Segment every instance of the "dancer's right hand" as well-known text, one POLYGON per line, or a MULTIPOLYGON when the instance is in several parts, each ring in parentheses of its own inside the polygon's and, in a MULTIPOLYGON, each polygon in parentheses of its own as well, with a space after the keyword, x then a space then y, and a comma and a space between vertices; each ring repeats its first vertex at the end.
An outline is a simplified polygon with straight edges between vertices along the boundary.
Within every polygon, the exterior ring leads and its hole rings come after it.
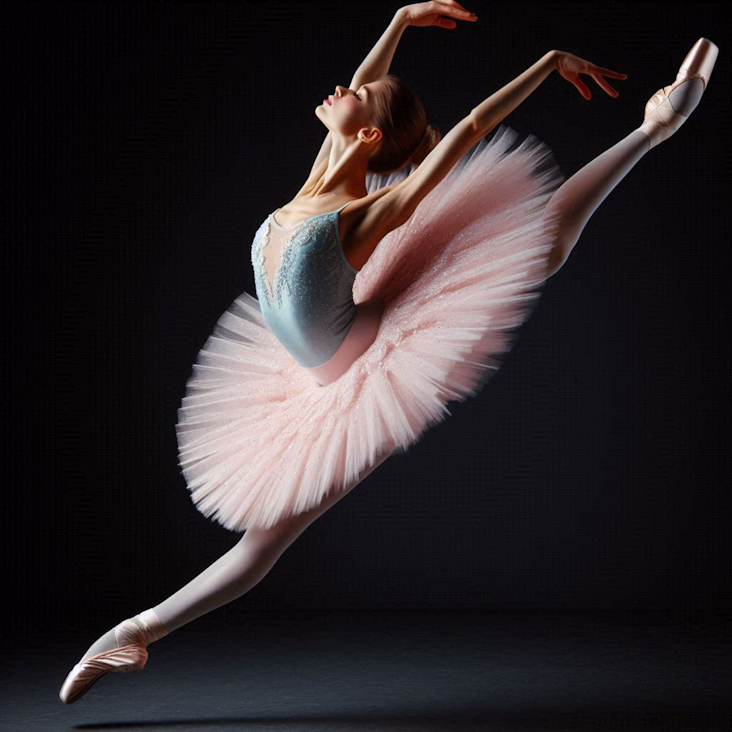
POLYGON ((430 2, 424 2, 407 5, 402 7, 399 12, 404 13, 408 25, 419 27, 436 26, 454 30, 457 24, 452 19, 477 21, 477 16, 454 0, 434 0, 430 2))
POLYGON ((603 76, 607 76, 617 79, 626 79, 628 75, 598 66, 588 61, 570 53, 561 51, 555 51, 555 58, 556 68, 560 75, 572 83, 580 92, 585 99, 590 100, 592 96, 589 88, 579 77, 580 73, 591 76, 603 90, 613 97, 618 97, 619 93, 609 85, 603 76))

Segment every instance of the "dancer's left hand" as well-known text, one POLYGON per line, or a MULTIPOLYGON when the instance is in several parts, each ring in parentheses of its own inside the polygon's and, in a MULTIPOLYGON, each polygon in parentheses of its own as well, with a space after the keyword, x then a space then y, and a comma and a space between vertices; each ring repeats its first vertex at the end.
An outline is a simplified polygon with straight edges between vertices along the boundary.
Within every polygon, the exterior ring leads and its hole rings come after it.
POLYGON ((588 61, 570 53, 556 50, 556 68, 561 76, 571 82, 580 92, 586 100, 590 100, 592 96, 589 88, 579 77, 580 73, 591 76, 601 88, 611 96, 617 98, 619 94, 602 76, 607 76, 617 79, 626 79, 628 75, 598 66, 588 61))
POLYGON ((477 16, 453 0, 434 0, 430 2, 415 3, 403 7, 399 10, 405 14, 408 25, 420 27, 435 26, 451 29, 455 28, 457 24, 451 18, 469 21, 477 21, 477 16))

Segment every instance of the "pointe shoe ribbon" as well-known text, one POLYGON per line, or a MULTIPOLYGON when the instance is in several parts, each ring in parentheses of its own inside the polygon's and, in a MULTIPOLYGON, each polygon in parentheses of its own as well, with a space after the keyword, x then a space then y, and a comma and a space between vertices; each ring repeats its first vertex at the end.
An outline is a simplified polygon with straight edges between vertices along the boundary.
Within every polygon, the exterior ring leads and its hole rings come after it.
POLYGON ((84 659, 75 665, 64 681, 59 694, 60 700, 67 704, 72 704, 82 696, 103 676, 110 672, 139 672, 145 667, 148 657, 146 645, 166 635, 168 631, 151 611, 146 611, 136 616, 141 622, 141 626, 132 619, 125 620, 114 629, 118 647, 84 659))
POLYGON ((144 611, 135 617, 138 622, 131 620, 124 621, 115 627, 115 634, 117 641, 119 647, 128 644, 142 644, 146 646, 169 633, 152 609, 144 611))
POLYGON ((639 128, 650 138, 650 149, 654 147, 675 133, 689 117, 675 110, 669 98, 672 91, 683 83, 696 78, 701 78, 704 91, 707 86, 718 55, 719 50, 717 46, 707 38, 698 39, 685 58, 680 67, 675 82, 660 89, 647 101, 644 112, 644 121, 639 128))

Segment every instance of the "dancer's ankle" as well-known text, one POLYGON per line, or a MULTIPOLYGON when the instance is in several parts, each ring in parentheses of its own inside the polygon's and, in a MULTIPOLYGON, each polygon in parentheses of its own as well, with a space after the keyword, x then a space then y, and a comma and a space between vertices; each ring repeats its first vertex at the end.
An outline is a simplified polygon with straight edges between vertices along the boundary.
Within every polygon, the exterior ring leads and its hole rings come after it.
POLYGON ((146 645, 167 636, 169 632, 153 609, 145 610, 131 618, 141 630, 143 635, 143 641, 146 645))
POLYGON ((152 609, 148 609, 128 619, 134 622, 140 632, 119 631, 120 627, 125 621, 115 626, 104 634, 92 644, 82 656, 82 660, 87 658, 113 649, 131 642, 143 643, 147 645, 166 636, 169 632, 152 609))

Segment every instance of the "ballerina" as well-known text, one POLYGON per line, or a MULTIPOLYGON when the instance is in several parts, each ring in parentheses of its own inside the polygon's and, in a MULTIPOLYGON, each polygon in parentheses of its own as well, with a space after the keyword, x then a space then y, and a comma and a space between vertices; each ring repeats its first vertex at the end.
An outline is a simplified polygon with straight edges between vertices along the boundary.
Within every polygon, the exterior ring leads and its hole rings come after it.
POLYGON ((567 180, 552 162, 550 150, 534 138, 510 153, 517 134, 500 123, 555 70, 589 101, 593 95, 579 75, 590 76, 609 97, 620 96, 604 77, 621 80, 628 77, 566 52, 552 49, 511 82, 478 105, 444 137, 428 122, 420 100, 399 78, 387 73, 397 45, 406 27, 455 27, 457 21, 476 21, 476 16, 452 0, 440 0, 401 7, 348 86, 338 86, 315 112, 329 130, 305 184, 292 201, 269 215, 256 232, 251 250, 258 300, 244 292, 222 316, 195 363, 176 427, 182 468, 198 510, 243 536, 228 552, 170 597, 113 627, 94 642, 67 676, 58 695, 65 704, 74 703, 108 672, 142 671, 148 658, 147 646, 197 618, 242 596, 263 579, 302 532, 395 452, 407 450, 434 423, 445 418, 447 401, 476 395, 497 367, 495 357, 509 348, 508 332, 526 319, 544 281, 563 266, 595 209, 648 151, 675 133, 696 107, 709 82, 719 48, 701 37, 687 54, 673 83, 657 91, 647 103, 642 124, 567 180), (497 128, 490 143, 483 138, 497 128))

